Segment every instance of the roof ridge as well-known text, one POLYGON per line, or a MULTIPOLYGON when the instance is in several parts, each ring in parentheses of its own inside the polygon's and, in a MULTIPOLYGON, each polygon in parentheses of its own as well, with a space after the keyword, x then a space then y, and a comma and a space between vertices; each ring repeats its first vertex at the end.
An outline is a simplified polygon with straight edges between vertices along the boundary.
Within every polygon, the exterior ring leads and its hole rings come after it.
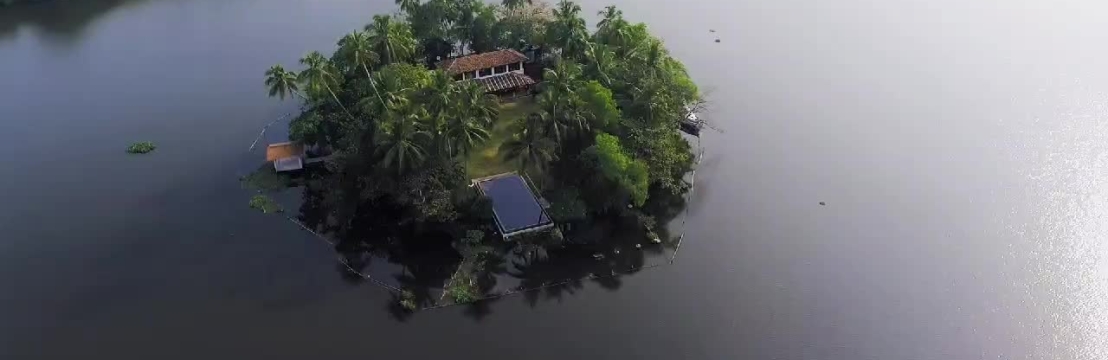
POLYGON ((439 67, 449 73, 454 74, 480 70, 486 68, 498 66, 503 66, 518 62, 522 62, 528 60, 527 56, 514 49, 498 49, 491 51, 466 55, 441 61, 439 67))

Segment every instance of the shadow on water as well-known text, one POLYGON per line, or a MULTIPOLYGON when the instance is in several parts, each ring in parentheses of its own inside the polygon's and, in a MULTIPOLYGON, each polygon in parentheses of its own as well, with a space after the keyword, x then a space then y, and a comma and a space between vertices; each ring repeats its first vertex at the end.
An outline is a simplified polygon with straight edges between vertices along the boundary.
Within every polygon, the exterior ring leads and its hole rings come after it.
POLYGON ((54 39, 62 41, 69 41, 75 39, 95 20, 115 10, 152 0, 47 0, 22 4, 18 4, 0 8, 0 41, 16 33, 22 28, 34 29, 54 39))
MULTIPOLYGON (((446 288, 449 281, 465 260, 461 252, 455 249, 453 236, 433 224, 415 225, 405 221, 403 209, 389 208, 388 202, 352 205, 344 200, 333 176, 326 175, 326 170, 317 168, 283 182, 246 176, 244 181, 260 184, 282 184, 287 189, 271 193, 295 219, 331 243, 338 259, 335 268, 343 280, 354 285, 373 283, 393 290, 385 309, 396 321, 405 321, 414 314, 401 306, 401 288, 408 293, 417 308, 428 308, 450 303, 446 288)), ((590 221, 559 224, 564 237, 553 243, 543 236, 524 236, 507 241, 496 239, 490 249, 471 257, 470 266, 475 270, 474 281, 481 300, 465 304, 463 313, 478 321, 492 313, 495 302, 517 297, 533 307, 544 301, 557 301, 573 295, 590 283, 613 292, 622 286, 622 277, 669 263, 677 240, 666 226, 656 226, 656 234, 648 233, 633 216, 617 214, 590 221), (659 242, 651 241, 656 236, 659 242)), ((659 224, 673 224, 684 207, 684 200, 659 203, 655 209, 642 209, 656 216, 659 224)))

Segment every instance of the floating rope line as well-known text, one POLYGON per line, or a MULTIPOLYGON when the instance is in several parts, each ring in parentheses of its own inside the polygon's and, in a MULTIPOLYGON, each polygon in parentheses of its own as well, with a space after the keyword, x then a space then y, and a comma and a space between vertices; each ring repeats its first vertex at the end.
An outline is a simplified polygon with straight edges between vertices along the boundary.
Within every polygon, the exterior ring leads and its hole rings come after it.
POLYGON ((280 121, 292 115, 291 112, 283 115, 263 126, 258 135, 249 147, 248 152, 252 152, 258 142, 263 136, 268 128, 275 123, 280 121))
MULTIPOLYGON (((691 213, 691 204, 695 190, 695 181, 698 168, 694 168, 690 176, 690 188, 687 197, 689 203, 685 209, 685 215, 682 219, 681 226, 681 234, 679 235, 677 244, 669 260, 669 264, 673 264, 675 261, 687 229, 686 223, 691 213)), ((699 135, 697 138, 697 147, 700 151, 694 164, 698 167, 702 161, 704 156, 704 152, 699 135)))
MULTIPOLYGON (((376 285, 395 292, 401 292, 400 288, 393 286, 382 281, 378 280, 370 275, 361 272, 353 268, 345 258, 338 254, 337 258, 340 263, 346 267, 348 271, 370 281, 376 285)), ((329 245, 334 246, 335 242, 320 234, 307 226, 298 220, 286 214, 284 217, 298 226, 305 231, 311 234, 318 239, 329 244, 329 245)))

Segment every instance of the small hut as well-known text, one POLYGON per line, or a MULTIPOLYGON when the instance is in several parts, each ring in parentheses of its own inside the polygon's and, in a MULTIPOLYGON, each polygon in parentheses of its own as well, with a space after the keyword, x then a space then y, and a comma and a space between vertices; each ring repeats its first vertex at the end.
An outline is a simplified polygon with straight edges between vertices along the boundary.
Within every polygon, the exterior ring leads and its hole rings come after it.
POLYGON ((282 142, 268 145, 266 151, 266 162, 272 162, 276 171, 281 172, 291 171, 303 169, 304 163, 305 150, 303 145, 297 142, 282 142))

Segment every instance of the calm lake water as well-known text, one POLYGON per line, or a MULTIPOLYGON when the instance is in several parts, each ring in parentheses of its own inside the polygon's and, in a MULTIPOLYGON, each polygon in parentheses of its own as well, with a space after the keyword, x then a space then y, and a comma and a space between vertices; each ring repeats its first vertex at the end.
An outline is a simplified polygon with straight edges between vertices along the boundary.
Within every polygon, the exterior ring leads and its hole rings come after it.
MULTIPOLYGON (((0 359, 133 358, 171 359, 234 358, 295 359, 341 357, 596 359, 1108 359, 1108 49, 1108 8, 1099 1, 835 1, 614 0, 632 20, 646 21, 687 66, 714 104, 710 117, 724 133, 708 132, 686 239, 675 265, 621 278, 615 286, 591 284, 529 303, 522 297, 508 297, 476 307, 424 311, 401 323, 388 314, 389 292, 344 280, 331 249, 281 219, 252 211, 235 175, 259 160, 245 151, 260 127, 292 106, 265 97, 261 75, 271 63, 291 65, 308 50, 330 51, 336 38, 395 6, 384 0, 89 0, 0 9, 0 303, 0 359), (154 140, 160 148, 150 156, 126 156, 127 143, 154 140)), ((586 0, 586 13, 593 14, 606 2, 586 0)))

